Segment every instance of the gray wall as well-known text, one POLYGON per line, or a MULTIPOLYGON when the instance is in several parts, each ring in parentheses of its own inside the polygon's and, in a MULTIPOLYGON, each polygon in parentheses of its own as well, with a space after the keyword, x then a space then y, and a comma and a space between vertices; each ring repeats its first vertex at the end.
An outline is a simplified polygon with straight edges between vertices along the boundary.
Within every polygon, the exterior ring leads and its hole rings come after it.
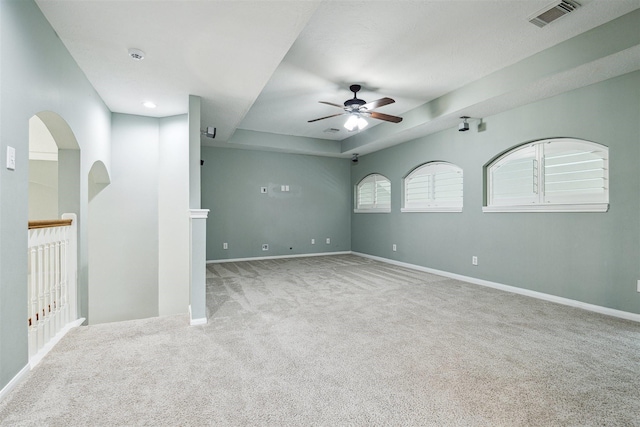
MULTIPOLYGON (((80 247, 78 292, 81 314, 86 315, 87 284, 86 279, 87 258, 86 251, 87 173, 94 160, 101 160, 110 168, 109 135, 111 114, 32 0, 0 0, 0 107, 0 265, 0 390, 28 363, 27 346, 26 300, 27 254, 28 187, 29 120, 34 114, 44 111, 52 111, 61 116, 72 130, 81 150, 75 150, 77 163, 68 169, 75 172, 74 180, 78 185, 70 189, 61 189, 59 208, 78 214, 80 247), (16 148, 16 171, 5 169, 7 145, 16 148)), ((60 182, 66 181, 65 176, 60 176, 60 182)))
POLYGON ((640 293, 636 293, 636 282, 640 277, 640 119, 640 71, 623 76, 486 118, 486 131, 477 133, 474 121, 471 131, 462 133, 451 129, 362 157, 351 176, 352 189, 361 178, 372 172, 382 173, 392 181, 392 214, 352 214, 352 247, 355 251, 594 304, 640 314, 640 293), (600 143, 610 147, 610 210, 606 213, 483 213, 483 166, 497 154, 521 143, 550 137, 575 137, 600 143), (402 178, 417 165, 431 160, 444 160, 458 165, 464 169, 464 209, 462 213, 400 213, 402 178), (478 256, 479 266, 471 266, 471 256, 478 256), (392 251, 393 243, 397 244, 397 252, 392 251))
POLYGON ((112 114, 112 179, 110 184, 92 199, 89 205, 89 264, 89 320, 91 324, 158 316, 158 205, 159 119, 120 114, 112 114))
POLYGON ((29 181, 28 198, 29 220, 55 219, 59 217, 58 212, 58 161, 40 160, 33 160, 29 159, 29 181))
POLYGON ((351 249, 350 225, 351 193, 349 184, 351 160, 324 157, 233 149, 202 147, 202 158, 205 162, 201 172, 202 180, 202 208, 211 210, 207 221, 207 260, 347 251, 351 249), (281 192, 281 185, 289 185, 290 192, 281 192), (263 243, 269 244, 269 251, 260 250, 263 243), (260 187, 268 187, 268 194, 261 194, 260 187), (224 241, 229 244, 228 250, 222 250, 224 241), (332 239, 330 244, 325 243, 326 238, 332 239), (315 245, 310 244, 313 237, 315 245))
POLYGON ((160 119, 160 126, 158 178, 158 315, 187 313, 189 305, 190 243, 189 203, 190 195, 190 168, 189 164, 190 152, 188 115, 180 115, 160 119))
POLYGON ((189 305, 189 141, 188 119, 187 114, 162 118, 154 118, 123 114, 112 114, 112 167, 111 182, 91 199, 89 206, 89 323, 93 324, 173 314, 187 313, 189 305))

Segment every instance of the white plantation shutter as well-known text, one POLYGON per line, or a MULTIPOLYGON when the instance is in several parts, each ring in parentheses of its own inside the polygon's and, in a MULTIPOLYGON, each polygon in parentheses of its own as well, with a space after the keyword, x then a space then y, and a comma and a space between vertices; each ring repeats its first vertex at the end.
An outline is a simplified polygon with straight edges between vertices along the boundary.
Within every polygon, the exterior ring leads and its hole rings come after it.
POLYGON ((416 168, 404 178, 404 205, 402 212, 445 211, 461 211, 463 204, 463 178, 462 169, 452 164, 444 162, 430 162, 416 168))
POLYGON ((488 195, 485 211, 523 210, 544 211, 607 211, 609 199, 608 188, 608 148, 592 142, 566 138, 561 138, 537 142, 516 148, 508 152, 487 167, 488 195))
POLYGON ((374 175, 369 175, 363 179, 360 183, 357 188, 357 201, 358 199, 357 208, 360 209, 372 209, 375 204, 375 179, 374 175))
POLYGON ((606 150, 595 144, 583 143, 576 143, 572 141, 555 141, 557 142, 544 144, 544 203, 591 203, 595 202, 608 203, 608 158, 606 150))
POLYGON ((492 205, 516 205, 539 203, 538 186, 538 178, 537 149, 536 145, 531 145, 519 148, 510 152, 490 168, 491 202, 492 205))
POLYGON ((379 174, 370 174, 362 179, 356 186, 356 205, 355 212, 390 212, 391 200, 391 184, 389 179, 379 174))
POLYGON ((376 203, 375 204, 377 209, 390 209, 391 203, 391 185, 389 180, 381 175, 377 175, 376 182, 376 192, 375 190, 376 203))

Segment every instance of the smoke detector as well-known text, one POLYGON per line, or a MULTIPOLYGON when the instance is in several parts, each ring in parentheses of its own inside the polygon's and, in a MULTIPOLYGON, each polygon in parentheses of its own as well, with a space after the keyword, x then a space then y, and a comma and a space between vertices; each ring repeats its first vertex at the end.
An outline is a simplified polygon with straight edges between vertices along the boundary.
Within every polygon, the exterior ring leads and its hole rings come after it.
POLYGON ((559 0, 561 1, 556 1, 529 17, 529 22, 539 27, 543 27, 580 7, 580 3, 572 0, 559 0))
POLYGON ((134 60, 139 61, 144 59, 145 55, 145 54, 142 50, 134 48, 132 48, 128 50, 128 52, 129 56, 134 60))

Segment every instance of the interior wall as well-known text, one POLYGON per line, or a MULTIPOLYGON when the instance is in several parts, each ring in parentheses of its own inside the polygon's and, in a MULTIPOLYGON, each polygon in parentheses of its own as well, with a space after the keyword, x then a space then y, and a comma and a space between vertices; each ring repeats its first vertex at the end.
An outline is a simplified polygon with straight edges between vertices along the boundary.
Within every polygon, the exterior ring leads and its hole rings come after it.
MULTIPOLYGON (((2 108, 0 116, 0 208, 0 390, 28 364, 26 308, 27 246, 28 199, 29 119, 35 114, 45 111, 54 112, 64 119, 73 132, 81 150, 71 150, 81 157, 81 165, 75 168, 76 180, 87 173, 90 166, 95 160, 102 160, 110 168, 110 113, 33 1, 29 0, 0 0, 0 104, 2 108), (12 146, 16 152, 16 169, 11 171, 5 167, 7 146, 12 146)), ((73 188, 60 190, 72 193, 59 199, 59 210, 75 205, 79 220, 80 251, 79 268, 79 301, 85 301, 87 289, 86 274, 86 227, 87 201, 81 201, 82 192, 86 193, 86 183, 73 188)), ((80 307, 81 315, 86 316, 86 304, 80 307)))
POLYGON ((112 126, 111 183, 93 198, 90 204, 89 229, 91 246, 89 255, 91 268, 89 272, 89 322, 93 324, 158 316, 158 211, 159 119, 121 114, 112 114, 112 126))
POLYGON ((207 260, 212 260, 349 251, 351 247, 350 211, 351 197, 349 182, 351 162, 346 159, 234 149, 202 147, 202 158, 205 162, 201 169, 202 183, 202 207, 210 210, 207 222, 207 260), (269 244, 269 250, 263 251, 262 244, 269 244), (282 191, 282 185, 288 185, 289 191, 282 191), (267 187, 267 194, 261 193, 261 187, 267 187), (223 243, 228 243, 228 249, 223 249, 223 243))
POLYGON ((29 172, 28 203, 28 220, 58 219, 58 161, 42 160, 29 160, 29 172))
POLYGON ((29 121, 29 177, 28 198, 29 220, 57 219, 58 215, 58 148, 54 139, 44 123, 38 116, 34 114, 29 121))
POLYGON ((190 247, 189 242, 189 186, 190 182, 189 153, 189 131, 187 114, 160 119, 158 190, 158 228, 159 232, 158 263, 159 270, 158 281, 159 315, 187 313, 189 304, 190 247))
POLYGON ((201 158, 201 98, 194 95, 189 95, 189 110, 188 115, 189 137, 189 163, 190 167, 189 172, 189 208, 194 209, 201 209, 201 179, 199 166, 201 158))
POLYGON ((359 164, 352 169, 351 187, 369 173, 378 172, 390 178, 392 185, 392 212, 388 214, 352 214, 352 247, 354 251, 498 283, 532 290, 633 313, 640 313, 640 294, 635 290, 640 276, 640 133, 640 71, 485 118, 486 131, 476 132, 477 121, 472 121, 471 130, 466 133, 451 129, 361 157, 359 164), (599 143, 609 147, 610 185, 610 207, 607 213, 483 213, 483 166, 496 155, 518 144, 551 137, 574 137, 599 143), (401 213, 402 178, 416 166, 432 160, 448 161, 462 167, 464 172, 464 208, 462 213, 401 213), (472 256, 478 256, 478 266, 472 266, 472 256), (392 251, 392 244, 397 244, 397 252, 392 251))

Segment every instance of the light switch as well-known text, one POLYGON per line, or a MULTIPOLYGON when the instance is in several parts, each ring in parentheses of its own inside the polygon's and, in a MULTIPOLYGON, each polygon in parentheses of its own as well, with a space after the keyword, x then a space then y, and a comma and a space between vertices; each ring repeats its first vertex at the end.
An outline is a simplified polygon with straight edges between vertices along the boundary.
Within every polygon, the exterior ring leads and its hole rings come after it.
POLYGON ((16 164, 15 152, 15 148, 10 146, 7 146, 7 161, 6 165, 7 169, 11 170, 15 170, 16 164))

